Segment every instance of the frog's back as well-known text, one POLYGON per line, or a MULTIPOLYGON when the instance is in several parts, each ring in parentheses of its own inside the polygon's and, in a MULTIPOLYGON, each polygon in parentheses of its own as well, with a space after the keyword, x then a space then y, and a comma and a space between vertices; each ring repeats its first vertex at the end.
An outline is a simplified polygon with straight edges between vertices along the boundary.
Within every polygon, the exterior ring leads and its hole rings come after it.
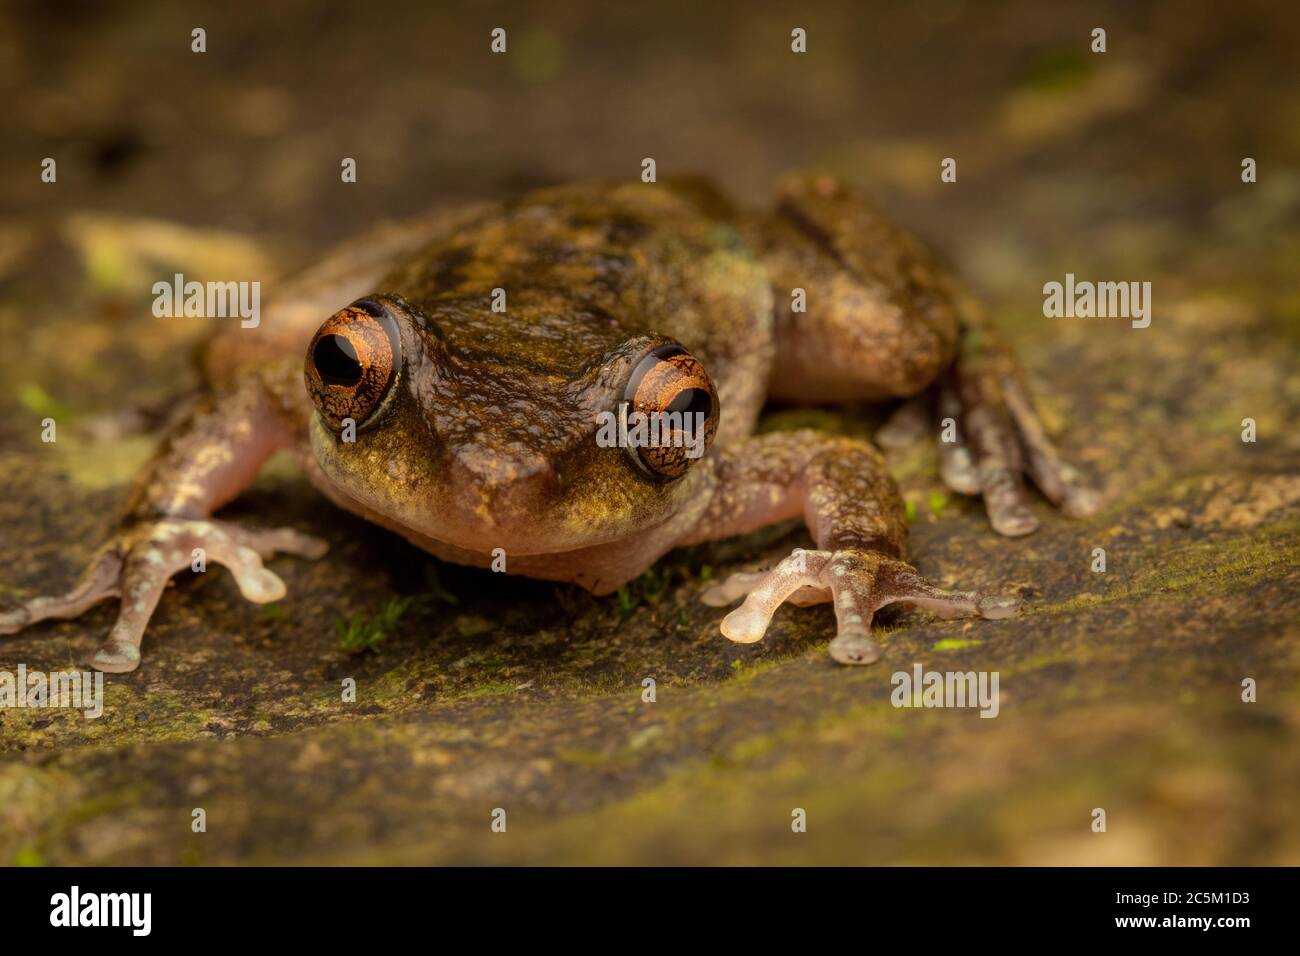
POLYGON ((574 378, 632 336, 662 334, 678 340, 703 362, 715 381, 724 410, 722 438, 747 434, 761 404, 771 358, 772 298, 764 272, 727 218, 725 200, 701 179, 674 183, 582 183, 536 190, 513 200, 427 216, 351 240, 272 294, 262 327, 219 335, 204 358, 209 377, 218 383, 252 362, 302 354, 321 321, 354 299, 370 293, 398 294, 422 311, 436 311, 449 348, 475 361, 488 360, 574 378))
POLYGON ((771 356, 771 294, 764 272, 733 227, 710 214, 708 194, 698 185, 693 192, 669 185, 633 183, 581 183, 535 191, 489 211, 404 261, 378 284, 382 289, 402 296, 419 308, 436 313, 450 348, 469 357, 519 364, 573 378, 630 338, 663 334, 679 341, 706 365, 719 391, 726 434, 746 434, 761 403, 771 356), (494 295, 501 311, 491 310, 494 295))

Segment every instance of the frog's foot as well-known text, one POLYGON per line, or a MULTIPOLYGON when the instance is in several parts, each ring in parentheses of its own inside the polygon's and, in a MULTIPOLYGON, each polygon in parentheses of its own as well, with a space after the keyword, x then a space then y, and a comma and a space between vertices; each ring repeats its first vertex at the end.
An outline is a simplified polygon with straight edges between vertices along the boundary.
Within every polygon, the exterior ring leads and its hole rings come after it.
POLYGON ((201 570, 209 559, 229 568, 246 600, 265 604, 283 597, 286 589, 282 580, 261 562, 278 551, 315 559, 325 554, 327 543, 289 529, 247 529, 222 521, 166 518, 138 523, 122 531, 99 552, 74 589, 60 596, 33 598, 0 612, 0 635, 15 633, 46 618, 75 618, 101 599, 122 598, 118 620, 91 662, 96 669, 111 673, 129 672, 138 667, 144 630, 171 576, 184 569, 201 570))
POLYGON ((1070 517, 1084 517, 1097 511, 1101 498, 1057 452, 1037 415, 1012 360, 1007 355, 991 358, 959 359, 957 370, 940 384, 938 403, 941 421, 940 470, 945 484, 961 494, 982 495, 992 528, 1003 535, 1018 536, 1034 532, 1039 522, 1028 506, 1028 494, 1023 478, 1026 473, 1053 504, 1070 517))
POLYGON ((880 657, 880 648, 871 638, 870 625, 876 610, 893 603, 910 604, 930 611, 943 618, 979 616, 989 619, 1005 618, 1016 612, 1019 598, 941 589, 925 581, 908 563, 878 553, 853 549, 834 551, 805 551, 798 548, 769 572, 738 574, 706 591, 700 599, 709 605, 723 606, 746 594, 744 603, 721 621, 722 634, 735 642, 750 643, 763 638, 775 610, 784 602, 803 605, 833 601, 837 622, 837 634, 828 647, 832 658, 843 664, 870 664, 880 657))

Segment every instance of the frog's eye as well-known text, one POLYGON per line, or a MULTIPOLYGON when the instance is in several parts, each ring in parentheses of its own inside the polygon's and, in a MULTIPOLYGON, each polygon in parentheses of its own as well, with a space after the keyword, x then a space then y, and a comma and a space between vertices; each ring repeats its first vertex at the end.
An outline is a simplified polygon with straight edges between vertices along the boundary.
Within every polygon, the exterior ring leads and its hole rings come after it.
POLYGON ((665 344, 652 349, 635 365, 625 391, 627 450, 639 467, 652 475, 674 479, 686 473, 689 466, 706 452, 716 432, 719 418, 719 405, 716 390, 702 364, 678 344, 665 344))
POLYGON ((401 364, 400 337, 395 319, 381 303, 371 300, 360 300, 330 317, 315 334, 309 346, 305 364, 305 378, 309 394, 324 418, 336 428, 342 428, 346 419, 352 419, 359 428, 373 417, 388 395, 401 364))

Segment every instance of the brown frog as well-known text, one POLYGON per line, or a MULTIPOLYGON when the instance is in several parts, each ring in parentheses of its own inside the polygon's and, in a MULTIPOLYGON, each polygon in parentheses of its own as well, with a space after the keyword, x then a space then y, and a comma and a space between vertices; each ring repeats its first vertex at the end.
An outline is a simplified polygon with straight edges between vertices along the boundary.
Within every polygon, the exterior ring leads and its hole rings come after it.
POLYGON ((171 575, 190 568, 197 549, 231 570, 245 598, 259 603, 280 599, 286 586, 262 561, 276 551, 317 558, 325 543, 293 530, 251 530, 210 516, 249 485, 266 459, 280 447, 295 451, 311 481, 333 501, 448 561, 485 567, 504 554, 509 572, 578 584, 600 595, 635 577, 671 549, 802 516, 815 543, 762 573, 738 574, 703 595, 711 605, 746 599, 720 622, 724 636, 743 643, 761 639, 777 606, 832 601, 838 624, 829 653, 842 664, 870 664, 881 653, 869 634, 872 617, 884 604, 906 603, 949 616, 1003 617, 1015 611, 1016 599, 937 588, 905 562, 905 507, 879 453, 868 441, 806 430, 752 435, 763 401, 840 402, 909 398, 932 390, 950 433, 940 445, 943 478, 959 493, 981 494, 994 530, 1020 536, 1037 527, 1023 478, 1028 475, 1049 500, 1073 516, 1093 511, 1098 498, 1055 452, 1035 414, 1014 361, 970 300, 921 247, 834 177, 802 172, 783 180, 773 212, 738 211, 705 182, 583 184, 537 190, 514 200, 416 220, 351 241, 284 286, 257 329, 233 328, 215 337, 204 362, 211 389, 172 429, 130 497, 122 525, 69 594, 35 598, 0 613, 0 633, 13 633, 47 617, 74 618, 102 598, 121 598, 120 616, 92 664, 111 673, 137 668, 144 631, 171 575), (638 415, 665 423, 655 442, 627 423, 638 415))

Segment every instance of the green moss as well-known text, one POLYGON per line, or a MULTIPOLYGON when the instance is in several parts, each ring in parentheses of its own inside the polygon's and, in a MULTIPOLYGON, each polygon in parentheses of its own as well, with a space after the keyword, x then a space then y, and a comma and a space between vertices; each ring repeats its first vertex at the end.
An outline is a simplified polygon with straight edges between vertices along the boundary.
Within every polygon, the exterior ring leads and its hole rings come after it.
POLYGON ((91 285, 101 292, 116 292, 124 286, 129 269, 124 252, 118 248, 104 243, 95 243, 89 247, 84 258, 84 266, 91 285))
POLYGON ((423 579, 422 593, 428 601, 455 605, 459 604, 459 599, 443 585, 442 568, 439 562, 431 559, 425 562, 422 573, 423 579))
POLYGON ((639 607, 644 604, 655 606, 672 590, 681 583, 701 577, 693 568, 687 551, 687 560, 662 560, 648 569, 635 579, 616 588, 614 598, 619 615, 624 618, 628 617, 639 607))
POLYGON ((373 614, 357 612, 345 621, 336 624, 339 648, 349 654, 378 653, 379 646, 390 638, 397 629, 403 617, 420 601, 416 598, 395 596, 390 598, 373 614))
POLYGON ((190 846, 183 849, 180 854, 180 861, 181 865, 195 867, 203 865, 203 855, 201 849, 195 846, 190 846))
POLYGON ((60 432, 58 441, 49 447, 55 450, 57 466, 83 488, 96 490, 126 485, 133 481, 157 449, 157 436, 145 434, 132 435, 108 442, 88 441, 76 435, 60 432))
POLYGON ((566 749, 557 753, 557 758, 567 763, 590 768, 598 768, 608 766, 612 760, 611 755, 595 751, 566 749))
POLYGON ((1080 49, 1070 47, 1043 52, 1031 65, 1024 85, 1037 90, 1052 91, 1065 90, 1081 86, 1093 72, 1092 62, 1080 49))
POLYGON ((750 738, 732 747, 729 753, 729 760, 736 764, 743 764, 755 761, 771 753, 776 749, 778 742, 774 736, 763 735, 750 738))
POLYGON ((939 651, 957 650, 982 645, 985 641, 972 639, 946 638, 938 641, 932 645, 932 650, 939 651))
POLYGON ((20 848, 13 858, 13 866, 28 867, 38 867, 46 865, 45 861, 40 852, 33 846, 30 845, 20 848))
POLYGON ((53 418, 60 423, 64 423, 72 419, 73 413, 69 407, 50 396, 38 383, 27 383, 20 387, 18 393, 19 402, 32 413, 42 418, 49 417, 53 418))
POLYGON ((471 699, 508 694, 514 691, 515 685, 509 682, 501 681, 489 681, 476 686, 464 695, 467 699, 471 699))
MULTIPOLYGON (((1151 555, 1127 581, 1111 582, 1110 589, 1102 593, 1083 593, 1064 601, 1028 608, 1030 614, 1071 612, 1120 601, 1127 601, 1155 594, 1191 591, 1200 597, 1229 593, 1276 570, 1300 564, 1300 521, 1293 520, 1259 530, 1251 537, 1236 537, 1215 541, 1200 541, 1165 550, 1159 556, 1151 555)), ((1108 580, 1116 572, 1107 573, 1108 580)))
POLYGON ((220 703, 219 695, 194 697, 191 693, 163 688, 143 689, 115 681, 106 681, 104 689, 104 711, 101 718, 86 720, 76 711, 48 711, 40 709, 21 709, 13 712, 14 721, 4 740, 6 747, 63 746, 90 743, 97 747, 109 747, 146 742, 158 742, 191 739, 212 721, 225 719, 227 713, 220 703), (39 730, 32 725, 38 720, 43 725, 39 730))
POLYGON ((767 413, 761 418, 756 429, 757 433, 792 431, 803 429, 810 429, 833 434, 842 434, 849 430, 846 426, 846 417, 842 414, 815 408, 796 408, 767 413))

